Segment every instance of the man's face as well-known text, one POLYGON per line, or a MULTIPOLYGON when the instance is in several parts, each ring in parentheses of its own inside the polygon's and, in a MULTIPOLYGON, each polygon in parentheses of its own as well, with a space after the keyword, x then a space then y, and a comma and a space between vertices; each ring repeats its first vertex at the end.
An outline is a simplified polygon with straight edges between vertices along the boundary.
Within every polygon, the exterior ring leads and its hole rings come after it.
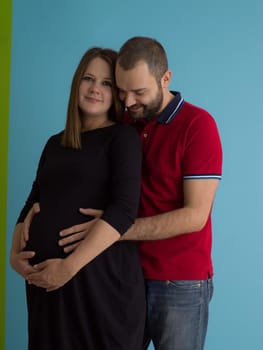
POLYGON ((153 117, 160 113, 163 102, 163 93, 161 83, 157 84, 155 77, 149 72, 148 65, 144 61, 140 61, 135 66, 135 67, 129 70, 124 70, 117 62, 116 69, 116 80, 119 91, 120 100, 123 101, 131 116, 136 119, 146 117, 153 117))

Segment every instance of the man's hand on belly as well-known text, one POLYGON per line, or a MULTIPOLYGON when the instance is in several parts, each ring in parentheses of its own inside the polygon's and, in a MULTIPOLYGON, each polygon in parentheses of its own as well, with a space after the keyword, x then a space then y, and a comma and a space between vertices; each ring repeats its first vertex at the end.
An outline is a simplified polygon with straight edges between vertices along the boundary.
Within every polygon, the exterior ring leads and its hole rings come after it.
POLYGON ((63 247, 64 247, 64 252, 67 253, 72 252, 88 234, 93 226, 103 213, 103 211, 102 210, 92 209, 86 209, 80 208, 80 213, 84 214, 85 215, 94 217, 94 219, 90 221, 77 225, 71 227, 63 230, 60 233, 60 237, 62 237, 59 241, 59 245, 63 247))

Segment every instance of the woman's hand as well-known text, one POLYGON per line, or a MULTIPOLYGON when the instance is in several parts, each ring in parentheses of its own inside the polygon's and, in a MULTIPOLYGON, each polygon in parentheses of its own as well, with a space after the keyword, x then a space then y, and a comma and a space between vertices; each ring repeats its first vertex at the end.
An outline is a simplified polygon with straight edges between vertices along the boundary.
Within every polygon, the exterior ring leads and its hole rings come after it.
POLYGON ((21 252, 11 252, 10 257, 10 263, 13 269, 20 275, 24 278, 26 279, 28 275, 29 274, 33 272, 34 272, 34 268, 29 264, 29 259, 33 257, 34 257, 35 253, 32 251, 23 251, 21 252))
POLYGON ((29 284, 33 284, 39 287, 45 288, 47 292, 53 291, 61 287, 67 283, 77 272, 72 271, 72 267, 68 265, 67 259, 49 259, 33 266, 34 272, 27 275, 27 280, 29 284))
POLYGON ((14 230, 13 237, 12 245, 10 253, 10 264, 14 270, 24 278, 26 278, 28 274, 33 272, 34 271, 33 267, 29 264, 29 259, 35 256, 35 252, 31 251, 22 251, 23 247, 21 247, 21 243, 22 241, 21 236, 23 236, 24 224, 25 223, 20 223, 16 225, 14 230))

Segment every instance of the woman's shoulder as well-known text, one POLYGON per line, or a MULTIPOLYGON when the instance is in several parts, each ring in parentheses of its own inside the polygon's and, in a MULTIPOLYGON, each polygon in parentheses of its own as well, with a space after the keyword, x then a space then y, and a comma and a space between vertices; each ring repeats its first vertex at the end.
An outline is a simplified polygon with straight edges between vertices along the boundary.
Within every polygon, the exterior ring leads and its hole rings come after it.
POLYGON ((126 149, 128 145, 132 147, 141 147, 141 142, 140 137, 136 129, 130 125, 124 124, 118 123, 120 124, 115 124, 114 128, 114 131, 111 136, 112 143, 119 148, 123 148, 126 149))
POLYGON ((55 140, 53 141, 57 140, 55 141, 59 140, 60 141, 64 131, 62 131, 64 130, 60 131, 57 133, 50 136, 49 140, 55 140))
POLYGON ((115 124, 116 133, 123 135, 126 135, 128 137, 130 134, 130 137, 139 137, 138 132, 135 128, 127 124, 123 123, 117 123, 119 124, 115 124))
POLYGON ((52 135, 47 139, 46 143, 46 147, 49 146, 61 144, 61 140, 63 133, 63 131, 61 131, 57 133, 52 135))
POLYGON ((115 140, 123 143, 126 144, 130 142, 140 143, 140 137, 137 130, 133 127, 127 124, 123 123, 117 123, 119 124, 115 124, 114 131, 114 132, 112 135, 112 136, 115 140))

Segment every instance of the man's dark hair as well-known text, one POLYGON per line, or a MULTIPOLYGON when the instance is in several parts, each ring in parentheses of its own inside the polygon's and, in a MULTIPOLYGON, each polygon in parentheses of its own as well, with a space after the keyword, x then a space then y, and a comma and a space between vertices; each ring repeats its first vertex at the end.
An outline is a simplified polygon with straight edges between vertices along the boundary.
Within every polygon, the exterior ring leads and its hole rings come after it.
POLYGON ((155 77, 157 82, 161 82, 160 81, 164 74, 168 69, 168 62, 166 53, 163 47, 157 40, 152 38, 136 36, 126 41, 120 49, 117 62, 124 70, 129 70, 135 67, 136 64, 140 61, 144 61, 148 66, 150 73, 155 77))

